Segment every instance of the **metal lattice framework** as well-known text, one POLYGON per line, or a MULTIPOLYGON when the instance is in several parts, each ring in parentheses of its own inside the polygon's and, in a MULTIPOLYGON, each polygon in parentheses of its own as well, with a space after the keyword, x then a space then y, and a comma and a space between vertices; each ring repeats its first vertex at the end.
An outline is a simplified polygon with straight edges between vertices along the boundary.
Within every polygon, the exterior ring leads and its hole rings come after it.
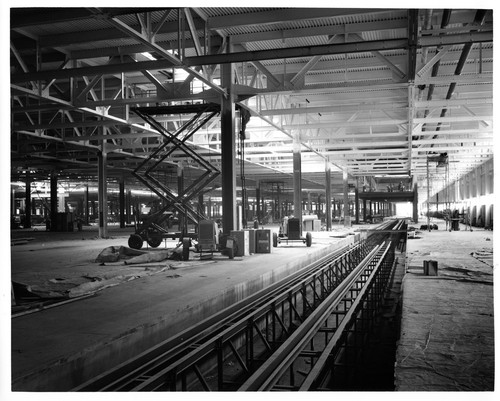
MULTIPOLYGON (((341 192, 342 171, 347 171, 351 180, 385 177, 412 177, 415 182, 424 182, 427 155, 448 153, 451 179, 457 179, 493 156, 493 10, 455 9, 425 9, 215 8, 195 8, 107 8, 11 9, 11 44, 12 176, 27 167, 43 176, 48 171, 74 171, 81 175, 95 171, 97 152, 106 141, 110 175, 131 177, 131 173, 163 139, 157 130, 129 112, 131 108, 154 104, 171 106, 189 103, 219 102, 228 90, 220 85, 220 66, 231 62, 237 79, 232 91, 238 105, 251 113, 244 154, 246 180, 265 181, 270 177, 291 183, 293 136, 299 134, 302 150, 303 189, 323 190, 326 163, 332 167, 334 193, 341 192)), ((185 146, 201 146, 214 152, 214 162, 220 145, 220 122, 216 119, 204 129, 196 131, 185 146)), ((192 115, 164 116, 165 129, 173 133, 192 115)), ((424 189, 419 199, 428 197, 424 189)))
POLYGON ((145 229, 152 224, 158 226, 165 217, 165 211, 174 209, 192 221, 197 224, 201 219, 206 218, 200 211, 192 206, 190 201, 199 194, 221 173, 206 159, 202 157, 186 143, 193 135, 197 131, 210 121, 219 111, 219 106, 215 104, 209 105, 204 105, 187 107, 186 106, 161 108, 136 108, 132 110, 147 123, 153 127, 165 138, 164 142, 153 151, 133 172, 134 176, 165 201, 164 206, 145 223, 145 229), (194 179, 190 185, 176 192, 163 182, 155 173, 159 165, 172 155, 175 151, 179 151, 195 163, 198 169, 203 170, 202 174, 194 179), (183 112, 187 110, 191 112, 197 110, 193 117, 172 133, 168 132, 153 116, 183 112))

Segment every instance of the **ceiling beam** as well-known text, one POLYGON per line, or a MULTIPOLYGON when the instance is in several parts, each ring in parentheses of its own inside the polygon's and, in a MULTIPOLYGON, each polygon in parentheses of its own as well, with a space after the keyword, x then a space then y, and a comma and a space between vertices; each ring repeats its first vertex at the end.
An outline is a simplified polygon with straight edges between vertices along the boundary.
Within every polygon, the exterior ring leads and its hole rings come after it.
MULTIPOLYGON (((301 57, 310 57, 318 55, 353 53, 406 48, 406 39, 397 39, 377 41, 369 41, 312 46, 307 46, 279 49, 227 53, 190 57, 186 57, 182 62, 171 54, 157 45, 150 43, 139 33, 117 19, 112 23, 118 28, 130 33, 136 39, 149 46, 151 50, 158 51, 166 60, 145 61, 88 67, 69 68, 61 70, 56 70, 11 74, 11 82, 15 83, 42 80, 59 79, 85 75, 90 76, 101 74, 115 74, 123 72, 136 72, 144 70, 156 70, 170 68, 181 68, 205 82, 207 80, 189 67, 227 63, 249 62, 270 59, 301 57)), ((216 87, 221 88, 210 82, 210 87, 216 87)))
POLYGON ((420 101, 416 100, 414 103, 414 107, 419 108, 431 108, 435 107, 444 108, 449 108, 455 106, 468 106, 489 104, 493 105, 493 100, 492 96, 487 98, 466 98, 442 100, 420 101))
POLYGON ((452 34, 440 36, 422 36, 418 38, 418 45, 422 47, 454 45, 460 45, 478 43, 489 42, 493 42, 493 31, 489 32, 473 32, 457 34, 452 34))
MULTIPOLYGON (((461 116, 439 117, 432 117, 418 118, 414 118, 414 122, 417 124, 444 123, 453 123, 473 121, 482 121, 487 120, 492 121, 494 116, 490 115, 479 116, 475 115, 475 116, 470 115, 468 116, 461 116)), ((422 134, 426 134, 426 131, 423 131, 422 134)))
POLYGON ((343 105, 331 106, 295 107, 284 109, 279 109, 261 110, 261 114, 266 116, 281 115, 289 115, 325 113, 349 113, 357 111, 382 111, 380 110, 404 111, 408 108, 408 104, 404 102, 392 102, 388 103, 367 103, 356 105, 343 105))
MULTIPOLYGON (((399 79, 403 79, 406 78, 406 74, 402 71, 394 64, 392 63, 390 59, 378 51, 372 51, 373 56, 383 63, 383 65, 387 66, 399 79)), ((355 33, 350 35, 359 41, 363 41, 364 40, 359 34, 355 33)))
POLYGON ((300 129, 304 130, 309 129, 314 129, 318 128, 329 129, 344 127, 362 126, 366 127, 373 126, 378 126, 397 125, 404 124, 408 121, 405 119, 388 119, 384 120, 378 119, 374 119, 372 120, 338 121, 332 121, 320 123, 296 124, 289 124, 283 125, 283 129, 289 130, 300 129))
POLYGON ((315 46, 306 46, 242 52, 235 52, 218 55, 210 55, 195 57, 186 57, 185 61, 187 65, 193 66, 195 65, 218 64, 245 62, 303 57, 309 57, 333 54, 357 53, 386 50, 403 49, 408 45, 406 39, 390 39, 388 40, 381 40, 319 45, 315 46))
POLYGON ((415 82, 417 85, 424 84, 432 84, 436 85, 445 84, 458 83, 456 84, 489 83, 493 82, 493 72, 484 72, 482 73, 478 73, 471 75, 455 75, 432 77, 424 77, 426 76, 420 78, 416 77, 415 82))

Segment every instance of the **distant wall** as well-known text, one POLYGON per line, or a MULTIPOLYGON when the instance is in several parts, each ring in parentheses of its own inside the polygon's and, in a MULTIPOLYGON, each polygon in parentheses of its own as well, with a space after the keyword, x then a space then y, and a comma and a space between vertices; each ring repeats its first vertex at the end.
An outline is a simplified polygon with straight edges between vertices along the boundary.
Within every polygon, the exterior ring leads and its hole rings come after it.
POLYGON ((439 210, 443 210, 446 208, 453 210, 457 209, 461 213, 468 213, 470 217, 472 225, 478 227, 493 228, 494 184, 494 159, 492 158, 460 178, 430 198, 431 205, 436 203, 439 198, 439 210))

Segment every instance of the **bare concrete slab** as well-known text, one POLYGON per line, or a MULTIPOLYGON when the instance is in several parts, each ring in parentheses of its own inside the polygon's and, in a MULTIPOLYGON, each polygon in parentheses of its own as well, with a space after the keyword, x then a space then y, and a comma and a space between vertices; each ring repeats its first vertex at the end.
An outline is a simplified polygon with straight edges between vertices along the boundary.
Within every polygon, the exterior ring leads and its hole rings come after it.
POLYGON ((472 231, 444 231, 445 224, 437 220, 438 230, 420 232, 407 242, 407 272, 403 281, 403 302, 400 340, 397 350, 395 372, 396 391, 494 391, 494 329, 493 276, 493 232, 476 229, 472 231), (438 276, 426 276, 423 272, 423 260, 434 260, 438 262, 438 276))
MULTIPOLYGON (((301 268, 344 244, 354 242, 354 235, 349 235, 344 238, 332 238, 329 233, 313 233, 313 245, 309 248, 301 243, 285 244, 273 249, 271 254, 256 254, 231 260, 218 254, 212 261, 195 260, 187 262, 164 261, 166 269, 135 277, 97 292, 95 296, 12 319, 12 387, 14 391, 65 391, 162 341, 201 320, 301 268)), ((112 239, 100 240, 78 239, 40 240, 12 247, 12 279, 35 284, 56 277, 74 280, 83 274, 99 276, 110 275, 116 276, 134 266, 102 265, 93 262, 104 247, 126 245, 128 233, 115 232, 112 239)))

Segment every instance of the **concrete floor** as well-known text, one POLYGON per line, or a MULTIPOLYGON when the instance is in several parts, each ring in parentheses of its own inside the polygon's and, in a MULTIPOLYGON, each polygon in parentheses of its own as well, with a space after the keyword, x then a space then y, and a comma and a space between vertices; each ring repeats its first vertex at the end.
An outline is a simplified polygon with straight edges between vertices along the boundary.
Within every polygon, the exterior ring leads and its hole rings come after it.
MULTIPOLYGON (((83 232, 62 233, 24 232, 15 235, 36 238, 26 244, 12 246, 12 280, 26 284, 42 292, 55 293, 71 289, 89 287, 88 277, 99 277, 97 295, 12 319, 12 387, 14 391, 64 391, 129 358, 201 320, 300 268, 347 242, 352 242, 354 237, 341 227, 334 232, 313 233, 313 244, 309 249, 302 243, 282 244, 270 254, 257 254, 229 259, 218 254, 212 261, 193 260, 188 262, 167 261, 150 265, 126 266, 121 263, 100 264, 94 262, 97 256, 105 247, 125 245, 132 229, 110 229, 110 239, 96 239, 95 231, 86 227, 83 232)), ((174 247, 174 242, 169 240, 166 247, 174 247)), ((152 251, 158 252, 166 248, 162 246, 152 251)))
MULTIPOLYGON (((94 260, 104 247, 126 245, 131 229, 110 228, 109 239, 97 239, 96 229, 86 227, 83 232, 55 233, 16 231, 12 236, 33 237, 28 243, 11 247, 12 279, 46 291, 64 290, 70 288, 87 288, 89 277, 100 278, 101 287, 89 287, 98 290, 94 296, 12 319, 12 390, 17 391, 64 391, 121 361, 125 360, 201 319, 298 269, 352 238, 341 227, 330 233, 313 233, 313 246, 307 249, 304 244, 281 245, 270 254, 256 254, 231 260, 218 255, 213 261, 167 262, 163 264, 131 266, 115 263, 100 265, 94 260)), ((444 223, 436 221, 440 230, 418 233, 417 238, 408 240, 407 271, 403 281, 401 336, 398 348, 395 375, 397 391, 492 391, 494 380, 493 282, 493 262, 488 256, 493 249, 493 232, 481 230, 450 232, 444 231, 444 223), (423 276, 423 260, 438 260, 438 276, 423 276)), ((166 247, 174 246, 170 240, 166 247)))
POLYGON ((493 261, 493 232, 475 228, 470 232, 461 224, 461 231, 446 232, 444 222, 436 220, 439 230, 417 232, 417 238, 408 240, 407 247, 407 272, 403 280, 403 298, 401 332, 396 358, 395 378, 397 391, 494 391, 494 370, 495 351, 494 342, 493 261), (423 260, 433 260, 438 262, 438 276, 423 275, 423 260))

